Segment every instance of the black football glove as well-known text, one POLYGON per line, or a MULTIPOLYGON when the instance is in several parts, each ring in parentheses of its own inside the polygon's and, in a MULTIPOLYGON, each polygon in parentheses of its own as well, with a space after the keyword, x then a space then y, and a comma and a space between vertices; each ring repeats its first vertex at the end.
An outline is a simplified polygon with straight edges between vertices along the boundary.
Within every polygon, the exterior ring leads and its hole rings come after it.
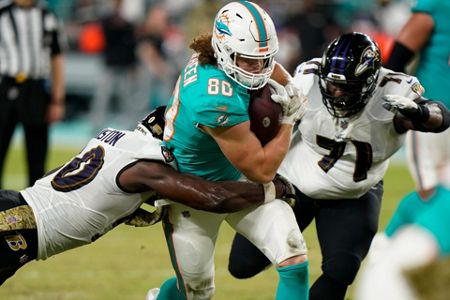
POLYGON ((147 115, 141 122, 141 124, 149 130, 155 138, 157 138, 161 140, 163 139, 164 128, 165 122, 165 114, 166 106, 159 106, 147 115))
POLYGON ((291 207, 295 207, 296 195, 295 190, 293 185, 284 177, 278 174, 277 174, 272 182, 276 183, 276 181, 280 182, 282 184, 283 188, 283 193, 280 199, 283 200, 288 203, 291 207))
POLYGON ((141 208, 139 208, 124 220, 124 224, 131 226, 138 227, 142 227, 151 226, 157 223, 162 220, 162 219, 165 215, 167 211, 167 206, 159 206, 161 207, 157 207, 155 211, 151 212, 141 208))

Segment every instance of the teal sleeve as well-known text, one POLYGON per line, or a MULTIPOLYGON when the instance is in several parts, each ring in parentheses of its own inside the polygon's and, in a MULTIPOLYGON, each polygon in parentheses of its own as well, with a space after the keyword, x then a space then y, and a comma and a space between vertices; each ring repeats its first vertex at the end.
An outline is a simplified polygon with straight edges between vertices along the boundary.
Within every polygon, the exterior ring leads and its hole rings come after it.
POLYGON ((437 2, 439 2, 440 1, 432 0, 418 0, 415 5, 411 8, 411 10, 413 13, 424 12, 430 14, 432 14, 434 10, 438 7, 439 7, 437 2))
POLYGON ((404 217, 405 216, 400 213, 396 212, 392 217, 389 222, 385 230, 385 234, 390 238, 398 229, 399 228, 407 223, 404 217))
POLYGON ((416 193, 410 193, 401 200, 396 210, 390 220, 385 230, 385 234, 390 237, 401 227, 405 225, 413 222, 417 213, 420 208, 417 208, 416 202, 418 197, 416 193))
POLYGON ((192 120, 196 123, 212 128, 223 127, 229 127, 248 121, 249 119, 247 108, 238 98, 214 97, 203 95, 207 101, 203 101, 200 105, 195 106, 192 113, 192 120))
POLYGON ((249 120, 248 114, 242 114, 230 112, 225 112, 212 109, 204 109, 206 110, 199 111, 194 119, 197 123, 211 128, 224 127, 229 127, 245 122, 249 120))

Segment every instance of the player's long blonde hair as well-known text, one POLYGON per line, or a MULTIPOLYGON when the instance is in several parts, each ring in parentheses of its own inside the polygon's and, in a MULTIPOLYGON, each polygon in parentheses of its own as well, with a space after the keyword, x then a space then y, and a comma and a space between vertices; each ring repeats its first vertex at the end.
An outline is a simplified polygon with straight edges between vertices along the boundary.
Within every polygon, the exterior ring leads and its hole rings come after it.
POLYGON ((203 34, 198 36, 194 38, 189 46, 192 49, 197 53, 199 54, 198 59, 199 63, 203 65, 206 64, 217 66, 217 61, 214 54, 214 50, 211 44, 212 33, 207 33, 209 34, 203 34))

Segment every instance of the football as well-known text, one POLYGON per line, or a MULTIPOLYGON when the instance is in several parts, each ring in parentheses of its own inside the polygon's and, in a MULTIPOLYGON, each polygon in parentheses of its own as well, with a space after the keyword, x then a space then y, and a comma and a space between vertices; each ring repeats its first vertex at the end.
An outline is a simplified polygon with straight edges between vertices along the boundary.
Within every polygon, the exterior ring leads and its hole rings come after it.
POLYGON ((270 141, 277 134, 280 127, 280 119, 282 116, 282 110, 281 105, 271 100, 271 91, 268 83, 265 86, 258 90, 250 91, 250 102, 248 110, 250 119, 250 128, 260 141, 263 146, 270 141))

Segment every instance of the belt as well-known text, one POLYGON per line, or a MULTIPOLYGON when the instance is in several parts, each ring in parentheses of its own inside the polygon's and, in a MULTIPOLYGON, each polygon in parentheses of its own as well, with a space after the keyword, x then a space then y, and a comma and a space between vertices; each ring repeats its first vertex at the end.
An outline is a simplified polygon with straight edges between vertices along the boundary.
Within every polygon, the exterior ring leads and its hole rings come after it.
POLYGON ((13 82, 17 84, 22 84, 28 81, 38 81, 43 79, 36 79, 27 77, 27 74, 23 73, 25 72, 20 72, 14 77, 7 75, 0 75, 0 77, 1 79, 11 83, 13 82))

